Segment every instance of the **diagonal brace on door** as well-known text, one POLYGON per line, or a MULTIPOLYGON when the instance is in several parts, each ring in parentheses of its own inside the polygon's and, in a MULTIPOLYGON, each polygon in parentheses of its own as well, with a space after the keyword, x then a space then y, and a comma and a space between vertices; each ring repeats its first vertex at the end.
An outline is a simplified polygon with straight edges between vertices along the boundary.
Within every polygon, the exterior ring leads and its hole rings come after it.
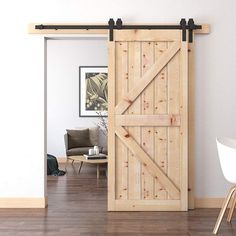
POLYGON ((126 129, 120 126, 117 126, 115 132, 116 134, 122 141, 131 151, 139 160, 142 164, 153 177, 159 180, 162 185, 167 189, 170 195, 173 199, 179 199, 180 197, 180 191, 178 187, 174 184, 162 170, 150 157, 140 146, 129 134, 126 129))
POLYGON ((115 113, 118 114, 123 114, 128 108, 135 100, 140 94, 152 81, 161 71, 169 62, 176 54, 180 49, 180 42, 174 42, 172 46, 163 53, 158 61, 152 65, 150 69, 144 74, 140 80, 140 82, 131 90, 128 93, 117 105, 115 109, 115 113))

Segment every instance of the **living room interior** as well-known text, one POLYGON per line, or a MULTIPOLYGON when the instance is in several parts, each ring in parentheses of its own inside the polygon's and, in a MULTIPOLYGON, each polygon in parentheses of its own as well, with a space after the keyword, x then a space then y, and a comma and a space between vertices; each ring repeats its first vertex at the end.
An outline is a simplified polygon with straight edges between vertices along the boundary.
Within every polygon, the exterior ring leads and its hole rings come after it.
MULTIPOLYGON (((81 110, 85 101, 80 102, 84 90, 83 83, 79 82, 84 79, 79 77, 81 77, 85 74, 81 74, 84 69, 88 70, 89 69, 94 71, 101 70, 106 71, 105 75, 107 76, 107 40, 105 36, 95 37, 85 37, 72 38, 51 38, 47 39, 47 93, 47 153, 56 156, 59 162, 65 162, 66 157, 68 156, 88 154, 88 149, 83 149, 87 147, 99 146, 107 155, 107 136, 106 132, 107 127, 103 127, 101 122, 104 118, 107 124, 107 114, 103 117, 99 114, 99 110, 93 112, 93 114, 83 114, 81 110), (73 132, 73 130, 84 129, 89 129, 94 133, 93 138, 90 143, 86 144, 86 138, 79 141, 78 139, 78 147, 82 148, 81 152, 73 152, 73 150, 67 150, 65 143, 65 136, 67 139, 67 132, 73 132), (81 141, 85 143, 84 146, 81 142, 81 141), (96 130, 91 130, 92 128, 96 130)), ((77 147, 75 142, 75 148, 77 147)))
MULTIPOLYGON (((222 235, 235 235, 235 217, 233 213, 236 204, 235 187, 236 178, 232 167, 235 166, 235 130, 234 122, 236 115, 234 107, 236 83, 234 78, 235 70, 234 59, 236 34, 233 30, 236 21, 234 11, 236 4, 231 0, 224 4, 220 0, 196 1, 181 0, 181 4, 170 1, 151 1, 147 3, 139 1, 121 2, 115 6, 106 0, 92 3, 88 1, 63 1, 59 3, 41 1, 37 8, 29 1, 24 1, 30 11, 23 9, 20 3, 16 3, 16 8, 22 9, 20 13, 14 9, 14 17, 10 18, 6 13, 13 9, 10 3, 4 3, 5 12, 0 17, 16 27, 13 31, 3 24, 3 29, 7 36, 1 38, 1 56, 4 60, 2 71, 4 81, 0 95, 3 114, 1 118, 2 138, 2 166, 11 166, 11 171, 4 168, 1 172, 0 211, 2 235, 68 235, 211 235, 212 233, 222 235), (184 100, 185 94, 178 90, 180 100, 187 109, 185 115, 180 108, 177 112, 169 99, 164 112, 151 113, 149 104, 153 101, 163 101, 155 90, 159 85, 153 88, 155 100, 149 99, 153 91, 148 87, 141 106, 144 110, 145 120, 138 116, 137 99, 129 99, 131 88, 138 88, 132 78, 142 78, 166 51, 170 53, 175 52, 153 80, 158 81, 163 77, 169 81, 177 75, 172 70, 174 58, 182 58, 179 62, 179 81, 188 75, 188 100, 184 100), (81 108, 87 101, 80 98, 86 87, 81 82, 88 72, 93 77, 100 72, 108 76, 108 83, 110 115, 102 117, 96 113, 90 114, 81 108), (167 37, 180 37, 169 40, 178 42, 178 46, 166 42, 166 38, 155 40, 148 37, 159 37, 158 29, 128 29, 135 33, 127 36, 128 30, 120 28, 118 19, 122 19, 123 26, 130 25, 142 26, 179 25, 178 36, 171 33, 167 37), (96 29, 83 29, 83 34, 56 28, 49 32, 33 28, 42 25, 102 25, 107 27, 105 34, 96 29), (55 156, 59 164, 59 170, 65 171, 63 176, 47 175, 47 153, 55 156), (65 136, 81 133, 76 138, 81 136, 82 132, 86 133, 79 141, 86 142, 70 155, 65 136), (105 153, 107 161, 88 163, 81 156, 89 154, 89 149, 93 149, 98 145, 100 153, 105 153), (161 156, 158 145, 167 149, 166 153, 171 153, 178 145, 181 157, 175 163, 167 158, 158 163, 157 155, 161 156), (96 139, 92 138, 92 129, 100 124, 101 119, 115 121, 117 125, 110 124, 109 132, 95 131, 96 139), (189 21, 192 17, 200 29, 194 29, 193 42, 189 42, 189 21), (108 69, 115 65, 111 58, 111 40, 117 47, 113 52, 116 70, 110 73, 108 69), (112 17, 115 25, 113 42, 108 22, 112 17), (109 78, 117 78, 116 87, 120 88, 121 94, 109 84, 109 78), (125 89, 118 79, 123 76, 130 81, 125 89), (162 132, 156 126, 168 130, 166 139, 158 136, 162 132), (12 135, 14 130, 18 140, 12 149, 12 135), (139 182, 132 183, 133 173, 140 175, 139 182), (142 134, 139 141, 136 125, 139 123, 142 134), (176 137, 170 130, 179 130, 185 130, 176 137), (179 162, 184 155, 188 158, 188 163, 179 162), (185 27, 179 22, 183 18, 187 20, 185 27), (107 142, 107 134, 111 139, 115 133, 115 140, 107 142), (112 107, 112 95, 118 100, 112 107), (233 158, 227 162, 224 158, 225 154, 233 158), (188 139, 181 139, 181 134, 188 134, 188 139), (147 158, 153 155, 150 150, 154 150, 153 162, 147 158), (119 58, 126 58, 128 64, 121 62, 119 58), (141 149, 134 144, 132 138, 140 145, 141 149), (182 40, 186 27, 186 41, 182 40), (138 159, 132 162, 132 154, 138 159), (185 67, 189 59, 191 66, 185 67), (137 184, 143 192, 137 191, 137 184), (188 125, 184 120, 188 115, 188 125), (221 12, 227 12, 223 18, 221 12), (127 96, 121 95, 126 90, 127 96), (175 167, 167 170, 169 165, 175 167), (135 63, 132 54, 137 58, 135 63), (130 119, 131 114, 137 117, 130 119), (159 142, 155 137, 155 131, 159 142)), ((179 87, 167 82, 168 98, 172 98, 173 87, 179 87)), ((166 30, 162 35, 176 30, 166 30)))

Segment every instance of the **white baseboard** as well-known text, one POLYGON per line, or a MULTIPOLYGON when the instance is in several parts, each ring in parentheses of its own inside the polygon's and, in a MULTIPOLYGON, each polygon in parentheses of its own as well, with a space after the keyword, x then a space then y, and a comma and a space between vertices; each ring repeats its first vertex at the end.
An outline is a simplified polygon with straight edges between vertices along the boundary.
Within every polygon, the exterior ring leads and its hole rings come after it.
POLYGON ((41 198, 0 198, 0 208, 46 208, 48 204, 48 199, 47 197, 43 197, 41 198))

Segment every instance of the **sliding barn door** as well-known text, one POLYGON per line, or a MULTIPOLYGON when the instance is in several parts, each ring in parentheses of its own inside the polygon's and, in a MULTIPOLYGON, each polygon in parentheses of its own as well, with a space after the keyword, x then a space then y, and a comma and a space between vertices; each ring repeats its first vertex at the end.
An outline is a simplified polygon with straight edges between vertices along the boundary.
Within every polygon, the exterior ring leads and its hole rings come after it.
POLYGON ((187 149, 188 145, 187 140, 187 93, 188 74, 187 43, 182 41, 182 31, 178 30, 114 30, 114 41, 109 42, 109 119, 108 156, 109 160, 108 169, 108 210, 113 211, 187 211, 187 170, 187 149))

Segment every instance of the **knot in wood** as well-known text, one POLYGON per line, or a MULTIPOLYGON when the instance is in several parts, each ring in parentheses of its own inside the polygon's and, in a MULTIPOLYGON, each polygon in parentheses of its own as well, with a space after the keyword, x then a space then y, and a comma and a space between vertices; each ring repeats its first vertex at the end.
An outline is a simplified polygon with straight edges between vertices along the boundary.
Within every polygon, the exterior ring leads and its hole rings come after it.
POLYGON ((131 105, 133 102, 129 99, 123 99, 131 105))
POLYGON ((171 124, 173 124, 176 120, 176 119, 173 115, 170 119, 171 124))

